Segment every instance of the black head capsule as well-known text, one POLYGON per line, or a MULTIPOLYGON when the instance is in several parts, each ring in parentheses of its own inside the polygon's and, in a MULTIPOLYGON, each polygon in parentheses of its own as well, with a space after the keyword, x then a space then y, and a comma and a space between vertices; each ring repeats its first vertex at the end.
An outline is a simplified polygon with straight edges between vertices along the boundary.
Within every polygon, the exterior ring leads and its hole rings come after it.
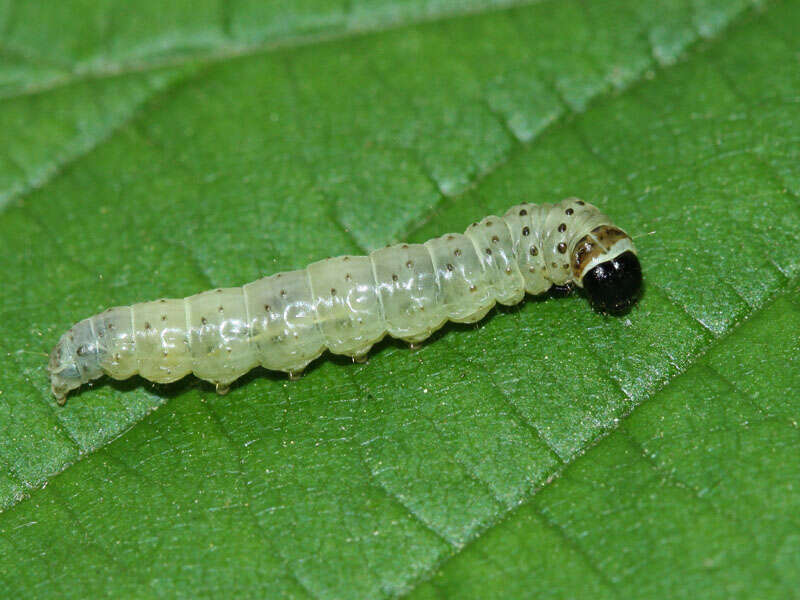
POLYGON ((642 275, 641 266, 637 257, 632 251, 626 251, 613 259, 599 264, 590 270, 583 278, 583 286, 593 305, 599 310, 610 313, 622 313, 635 302, 640 294, 642 286, 642 275))

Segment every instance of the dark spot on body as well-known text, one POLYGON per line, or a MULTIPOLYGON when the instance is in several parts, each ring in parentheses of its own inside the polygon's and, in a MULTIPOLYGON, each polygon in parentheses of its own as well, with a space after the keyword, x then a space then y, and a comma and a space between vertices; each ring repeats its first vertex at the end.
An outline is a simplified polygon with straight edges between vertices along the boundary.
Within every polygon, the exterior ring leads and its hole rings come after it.
POLYGON ((397 274, 392 274, 392 276, 391 277, 394 282, 397 282, 399 278, 397 274))
POLYGON ((585 202, 581 200, 578 200, 576 203, 581 206, 584 206, 585 204, 585 202))
POLYGON ((487 227, 491 227, 493 224, 493 222, 491 221, 487 221, 486 224, 487 227))
POLYGON ((524 226, 522 230, 522 235, 524 236, 528 236, 530 233, 530 229, 528 226, 524 226))
POLYGON ((285 297, 286 295, 286 291, 287 290, 284 289, 280 290, 280 295, 281 297, 285 297))
POLYGON ((447 235, 446 238, 447 241, 451 241, 456 238, 452 235, 447 235))
POLYGON ((567 249, 567 245, 565 242, 561 242, 557 245, 557 249, 559 253, 565 253, 567 249))
POLYGON ((411 268, 413 267, 413 262, 410 260, 406 262, 406 267, 410 269, 411 268))
POLYGON ((350 273, 346 273, 345 278, 346 281, 350 281, 351 279, 351 275, 350 273))
POLYGON ((76 352, 78 356, 83 356, 87 354, 88 352, 88 348, 84 345, 82 345, 77 348, 76 352))
POLYGON ((566 231, 567 227, 565 223, 561 223, 558 227, 558 231, 562 233, 566 231))
POLYGON ((492 236, 491 241, 494 243, 498 243, 499 241, 499 237, 497 235, 493 235, 495 236, 492 236))
POLYGON ((206 318, 205 317, 201 317, 201 323, 202 325, 206 325, 208 322, 206 318))
POLYGON ((266 304, 265 303, 264 308, 266 312, 270 312, 270 305, 266 304))
POLYGON ((446 266, 447 270, 452 272, 454 269, 453 265, 449 263, 446 266))
POLYGON ((526 216, 528 213, 526 209, 521 209, 519 212, 519 216, 526 216))
POLYGON ((151 324, 149 322, 145 322, 144 324, 144 328, 146 329, 150 329, 151 328, 151 324))
POLYGON ((537 256, 538 254, 538 248, 537 250, 536 246, 531 246, 529 251, 531 256, 537 256))
POLYGON ((570 208, 568 208, 565 210, 565 214, 568 215, 568 216, 573 214, 574 213, 574 209, 570 208))
POLYGON ((336 294, 336 290, 335 288, 331 288, 330 292, 332 296, 335 296, 336 294))
POLYGON ((217 293, 221 293, 222 291, 222 289, 221 288, 217 288, 216 291, 217 293))
POLYGON ((162 321, 166 321, 167 320, 167 316, 166 315, 162 315, 161 318, 162 321))
POLYGON ((455 248, 454 255, 457 257, 461 256, 462 254, 461 250, 457 248, 456 250, 455 248))
POLYGON ((224 310, 223 306, 219 306, 218 309, 218 310, 220 313, 224 312, 224 310))
POLYGON ((485 252, 487 255, 491 255, 492 253, 491 249, 486 247, 485 252))
POLYGON ((403 249, 407 249, 409 248, 408 244, 403 244, 402 247, 403 249))
POLYGON ((477 286, 473 285, 471 285, 469 289, 471 293, 472 291, 473 293, 477 291, 477 286))

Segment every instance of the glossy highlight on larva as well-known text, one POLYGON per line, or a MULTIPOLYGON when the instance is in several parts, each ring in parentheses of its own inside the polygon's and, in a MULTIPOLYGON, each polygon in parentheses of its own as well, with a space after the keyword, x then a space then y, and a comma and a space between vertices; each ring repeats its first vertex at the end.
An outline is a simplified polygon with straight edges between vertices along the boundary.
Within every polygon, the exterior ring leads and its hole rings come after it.
POLYGON ((583 288, 596 309, 611 313, 623 311, 636 301, 642 286, 642 273, 632 239, 595 207, 573 197, 556 204, 521 204, 513 207, 502 217, 490 216, 469 226, 464 234, 448 234, 421 244, 397 244, 373 251, 369 256, 342 256, 313 263, 305 269, 275 274, 237 288, 217 289, 181 299, 165 299, 111 309, 77 323, 64 334, 50 355, 51 390, 60 404, 69 392, 105 374, 121 380, 136 375, 161 384, 175 381, 191 373, 216 385, 223 394, 231 383, 257 365, 298 376, 306 366, 326 350, 362 360, 373 345, 387 335, 415 344, 424 340, 449 320, 466 324, 480 320, 496 303, 511 305, 521 302, 525 294, 542 294, 554 286, 583 288))

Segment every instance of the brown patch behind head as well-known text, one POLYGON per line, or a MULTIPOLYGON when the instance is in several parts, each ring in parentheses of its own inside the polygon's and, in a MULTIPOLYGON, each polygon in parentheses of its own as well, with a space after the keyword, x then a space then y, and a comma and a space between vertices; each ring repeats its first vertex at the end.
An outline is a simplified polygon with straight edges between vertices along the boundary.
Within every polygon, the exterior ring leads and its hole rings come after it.
POLYGON ((596 228, 590 233, 606 250, 610 249, 615 243, 623 239, 630 238, 627 234, 621 230, 611 225, 604 225, 596 228))
POLYGON ((610 249, 616 242, 629 237, 625 232, 611 225, 603 225, 596 228, 589 234, 583 237, 576 245, 572 255, 571 265, 573 276, 576 281, 581 281, 586 267, 593 259, 602 255, 610 249))

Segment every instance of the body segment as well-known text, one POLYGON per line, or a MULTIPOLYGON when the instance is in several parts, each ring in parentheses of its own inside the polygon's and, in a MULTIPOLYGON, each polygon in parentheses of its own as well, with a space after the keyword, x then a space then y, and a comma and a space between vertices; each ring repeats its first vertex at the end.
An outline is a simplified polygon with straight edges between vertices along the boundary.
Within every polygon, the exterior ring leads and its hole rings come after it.
POLYGON ((374 270, 376 286, 380 295, 386 329, 389 335, 413 343, 426 339, 446 321, 447 315, 444 307, 439 300, 440 296, 436 275, 431 255, 425 246, 420 244, 398 244, 373 251, 370 255, 374 270))
POLYGON ((75 324, 61 339, 51 354, 49 368, 53 393, 61 403, 69 391, 105 374, 120 380, 138 374, 151 381, 168 383, 191 373, 218 386, 220 391, 255 366, 296 374, 326 350, 360 359, 386 334, 414 343, 424 340, 447 321, 476 322, 497 303, 512 305, 521 301, 525 293, 540 294, 555 285, 585 287, 595 305, 610 312, 630 305, 641 286, 641 272, 631 239, 595 207, 573 198, 551 205, 522 204, 511 208, 503 217, 490 216, 469 226, 464 234, 448 234, 421 244, 399 244, 373 251, 369 256, 342 256, 313 263, 305 269, 272 275, 237 288, 215 289, 182 299, 165 299, 112 309, 75 324))

